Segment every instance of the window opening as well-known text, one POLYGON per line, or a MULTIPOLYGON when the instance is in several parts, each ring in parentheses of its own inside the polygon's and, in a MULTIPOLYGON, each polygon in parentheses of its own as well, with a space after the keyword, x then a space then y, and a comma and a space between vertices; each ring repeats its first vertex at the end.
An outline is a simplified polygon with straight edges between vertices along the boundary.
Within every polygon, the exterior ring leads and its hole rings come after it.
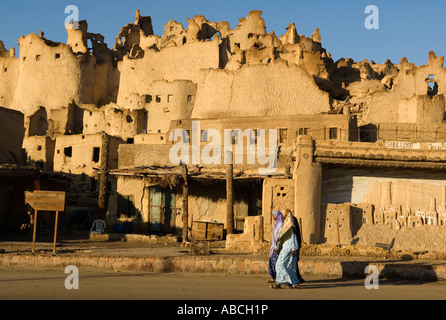
POLYGON ((100 148, 98 147, 94 147, 93 150, 93 162, 98 163, 100 159, 100 148))

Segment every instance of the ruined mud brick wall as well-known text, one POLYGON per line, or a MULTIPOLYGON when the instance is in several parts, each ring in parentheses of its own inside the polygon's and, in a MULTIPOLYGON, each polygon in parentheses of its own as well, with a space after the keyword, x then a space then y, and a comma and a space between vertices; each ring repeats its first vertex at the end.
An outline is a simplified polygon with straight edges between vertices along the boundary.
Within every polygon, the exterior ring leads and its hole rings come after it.
POLYGON ((33 112, 41 106, 51 109, 57 109, 66 106, 74 100, 78 103, 96 103, 105 98, 107 79, 95 79, 100 73, 95 70, 102 68, 97 64, 95 56, 76 56, 68 45, 48 43, 43 39, 34 34, 19 38, 20 51, 19 64, 20 70, 15 89, 10 92, 14 94, 9 107, 22 112, 27 115, 33 112))
POLYGON ((25 137, 23 141, 23 147, 26 151, 26 162, 37 166, 49 171, 53 171, 54 160, 55 144, 55 140, 54 140, 47 136, 33 136, 29 137, 25 137))
MULTIPOLYGON (((241 18, 236 28, 231 29, 228 22, 211 22, 201 15, 188 20, 189 25, 187 29, 174 20, 167 23, 161 37, 153 34, 151 18, 136 14, 134 23, 127 24, 120 32, 113 50, 108 49, 101 35, 89 33, 87 23, 80 20, 78 28, 67 28, 67 44, 53 42, 40 35, 32 34, 19 38, 20 56, 16 59, 14 49, 7 50, 2 46, 0 60, 2 67, 0 104, 22 111, 28 116, 43 106, 49 110, 66 107, 69 103, 102 105, 112 102, 122 109, 153 109, 144 102, 157 95, 151 87, 158 81, 190 80, 198 87, 188 109, 182 104, 174 106, 182 112, 171 111, 170 115, 160 114, 154 110, 148 121, 158 117, 172 120, 189 114, 193 117, 212 117, 290 114, 318 114, 329 111, 350 109, 357 114, 360 124, 390 122, 410 123, 419 122, 441 122, 444 108, 443 87, 444 77, 443 58, 430 51, 429 62, 424 66, 416 67, 403 58, 399 66, 387 60, 384 64, 365 61, 358 62, 344 58, 335 62, 321 44, 321 35, 318 29, 309 37, 299 34, 294 24, 289 25, 284 35, 277 37, 273 32, 267 33, 261 11, 253 10, 245 18, 241 18), (87 47, 87 40, 91 40, 92 48, 87 47), (35 74, 46 74, 37 79, 35 74), (32 90, 24 95, 25 88, 32 90)), ((156 132, 165 128, 161 128, 152 127, 156 132)))
POLYGON ((222 70, 215 70, 207 71, 205 81, 198 83, 198 94, 193 113, 193 118, 233 117, 266 116, 306 114, 318 114, 330 111, 329 97, 327 93, 320 91, 307 72, 302 67, 294 65, 288 65, 284 62, 278 62, 270 65, 254 65, 235 72, 230 72, 222 70), (273 93, 265 96, 264 92, 273 93))
MULTIPOLYGON (((400 122, 404 123, 427 122, 432 122, 437 123, 443 121, 444 105, 444 86, 446 73, 443 65, 444 61, 444 57, 437 57, 432 50, 429 54, 429 60, 426 65, 417 67, 413 64, 408 62, 405 57, 401 61, 397 73, 393 72, 385 79, 383 78, 381 82, 383 84, 391 78, 392 84, 387 87, 385 85, 379 89, 369 89, 368 93, 367 110, 365 117, 364 122, 378 123, 383 122, 400 122)), ((363 85, 368 81, 364 81, 363 85)))
POLYGON ((119 92, 117 102, 121 107, 130 108, 134 103, 133 98, 136 93, 142 97, 151 94, 150 89, 152 82, 163 79, 167 81, 184 80, 190 80, 197 83, 200 78, 201 70, 211 68, 216 70, 219 66, 219 45, 217 41, 187 44, 180 47, 171 47, 165 48, 160 51, 150 50, 145 54, 143 58, 137 59, 124 58, 120 68, 121 70, 119 92), (147 74, 147 70, 152 71, 147 74))
POLYGON ((164 81, 154 81, 148 88, 144 97, 144 102, 148 111, 147 118, 147 126, 145 129, 146 133, 167 133, 169 129, 172 119, 189 119, 191 118, 197 93, 197 86, 192 80, 177 80, 172 82, 164 81))
POLYGON ((120 137, 125 141, 129 139, 133 139, 135 135, 143 133, 147 130, 147 111, 144 109, 125 109, 119 108, 116 104, 112 103, 98 109, 93 105, 81 105, 83 116, 82 120, 83 124, 83 128, 82 133, 87 134, 95 134, 98 132, 105 132, 110 135, 120 137))
POLYGON ((20 66, 19 59, 15 58, 15 50, 6 50, 2 41, 0 41, 0 106, 9 107, 11 103, 13 98, 13 94, 15 90, 20 71, 20 66))
MULTIPOLYGON (((60 136, 56 138, 54 161, 54 170, 58 172, 69 172, 73 174, 86 174, 91 177, 93 177, 95 172, 93 168, 100 168, 102 164, 101 161, 102 143, 105 136, 101 134, 96 134, 92 135, 80 135, 60 136)), ((119 138, 111 136, 109 150, 109 169, 116 169, 118 166, 118 147, 123 141, 119 138)))

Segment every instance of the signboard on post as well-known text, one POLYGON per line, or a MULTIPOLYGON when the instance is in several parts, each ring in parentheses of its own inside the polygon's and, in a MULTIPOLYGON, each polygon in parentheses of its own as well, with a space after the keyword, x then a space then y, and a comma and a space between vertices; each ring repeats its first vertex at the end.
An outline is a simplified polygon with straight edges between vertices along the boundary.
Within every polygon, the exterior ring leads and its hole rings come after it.
POLYGON ((32 251, 34 254, 35 248, 35 242, 38 211, 53 211, 56 213, 55 218, 54 237, 53 252, 56 253, 56 242, 57 234, 58 216, 59 212, 65 210, 65 192, 49 191, 42 191, 38 191, 30 192, 25 192, 25 202, 29 204, 34 210, 34 217, 33 238, 32 251))
POLYGON ((25 197, 26 201, 34 210, 41 211, 65 211, 65 192, 47 191, 35 191, 33 192, 25 192, 25 197))

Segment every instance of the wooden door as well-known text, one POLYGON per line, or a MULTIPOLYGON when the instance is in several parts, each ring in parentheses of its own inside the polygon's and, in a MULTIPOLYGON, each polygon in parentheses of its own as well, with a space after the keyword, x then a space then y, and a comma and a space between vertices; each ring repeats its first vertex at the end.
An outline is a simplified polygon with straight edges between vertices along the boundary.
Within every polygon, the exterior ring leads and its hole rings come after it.
POLYGON ((149 230, 153 232, 172 232, 174 227, 175 216, 176 202, 176 194, 172 190, 168 189, 164 189, 157 187, 150 187, 149 196, 149 230))

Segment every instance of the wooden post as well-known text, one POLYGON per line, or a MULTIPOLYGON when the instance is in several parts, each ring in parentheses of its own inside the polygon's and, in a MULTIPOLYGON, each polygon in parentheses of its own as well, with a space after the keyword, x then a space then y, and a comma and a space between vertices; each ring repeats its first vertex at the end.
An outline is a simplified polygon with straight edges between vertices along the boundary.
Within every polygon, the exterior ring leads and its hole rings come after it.
POLYGON ((54 253, 56 253, 56 243, 57 235, 58 219, 59 211, 56 211, 55 220, 54 235, 53 252, 54 253))
POLYGON ((182 240, 183 244, 187 242, 188 240, 188 229, 189 221, 188 206, 188 170, 187 165, 183 165, 182 169, 183 185, 183 189, 182 210, 182 219, 183 225, 182 240))
POLYGON ((108 201, 108 188, 107 184, 108 180, 109 160, 109 154, 110 136, 105 133, 102 140, 101 153, 101 170, 99 178, 99 189, 98 206, 100 210, 101 219, 105 220, 106 216, 107 207, 108 201))
POLYGON ((230 164, 226 164, 226 182, 227 200, 226 198, 227 206, 227 234, 233 234, 234 232, 234 210, 233 206, 234 202, 233 195, 233 165, 232 163, 230 164))
POLYGON ((34 222, 33 231, 33 238, 32 249, 32 253, 36 252, 35 251, 35 247, 36 231, 37 219, 37 215, 38 211, 36 209, 34 215, 34 219, 33 224, 34 222))

